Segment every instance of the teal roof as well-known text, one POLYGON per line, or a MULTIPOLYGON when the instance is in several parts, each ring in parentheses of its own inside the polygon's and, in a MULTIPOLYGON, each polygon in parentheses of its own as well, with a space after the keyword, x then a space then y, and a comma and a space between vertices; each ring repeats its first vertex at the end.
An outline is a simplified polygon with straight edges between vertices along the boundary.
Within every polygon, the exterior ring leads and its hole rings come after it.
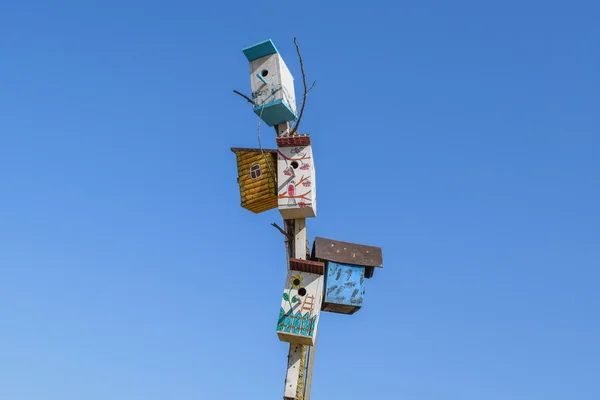
POLYGON ((249 62, 265 56, 273 54, 278 53, 276 48, 271 39, 268 40, 258 43, 244 49, 243 48, 243 52, 247 58, 249 62))

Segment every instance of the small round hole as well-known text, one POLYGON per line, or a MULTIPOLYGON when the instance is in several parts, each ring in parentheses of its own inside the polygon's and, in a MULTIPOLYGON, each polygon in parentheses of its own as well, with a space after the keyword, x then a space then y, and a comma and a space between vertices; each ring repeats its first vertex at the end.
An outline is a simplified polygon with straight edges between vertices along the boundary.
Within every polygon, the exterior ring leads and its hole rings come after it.
POLYGON ((261 71, 261 75, 262 77, 266 77, 268 74, 268 70, 265 69, 261 71))
POLYGON ((291 164, 291 165, 293 169, 297 169, 299 165, 298 162, 294 161, 291 164))
POLYGON ((301 296, 305 296, 307 292, 305 288, 301 288, 298 290, 298 294, 301 296))

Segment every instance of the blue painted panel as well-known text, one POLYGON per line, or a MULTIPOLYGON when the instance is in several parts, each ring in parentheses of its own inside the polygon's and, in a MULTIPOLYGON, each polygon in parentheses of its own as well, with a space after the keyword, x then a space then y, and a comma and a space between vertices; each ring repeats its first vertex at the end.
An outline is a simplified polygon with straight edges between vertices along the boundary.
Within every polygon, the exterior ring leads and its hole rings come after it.
POLYGON ((282 100, 277 100, 262 106, 258 106, 253 109, 256 114, 270 127, 283 123, 292 121, 296 119, 296 114, 292 110, 288 104, 282 100), (262 114, 260 113, 262 108, 262 114))
POLYGON ((242 50, 249 62, 268 55, 273 54, 278 52, 274 44, 270 38, 268 40, 255 44, 246 48, 242 50))
POLYGON ((317 317, 316 315, 311 317, 309 312, 306 312, 303 316, 298 310, 295 314, 290 310, 284 313, 283 308, 280 309, 277 327, 277 332, 283 332, 297 334, 299 335, 313 337, 317 317))
POLYGON ((364 283, 365 279, 365 267, 332 262, 327 262, 327 271, 325 281, 325 298, 323 302, 357 307, 362 306, 365 289, 364 283))

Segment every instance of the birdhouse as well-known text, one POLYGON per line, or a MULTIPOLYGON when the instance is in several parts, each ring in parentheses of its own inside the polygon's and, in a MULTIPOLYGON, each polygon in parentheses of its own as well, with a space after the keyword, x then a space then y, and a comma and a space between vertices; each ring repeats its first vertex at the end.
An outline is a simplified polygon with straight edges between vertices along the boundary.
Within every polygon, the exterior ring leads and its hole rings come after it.
POLYGON ((362 307, 365 290, 365 279, 373 276, 374 268, 383 266, 381 248, 344 242, 317 237, 314 241, 311 258, 325 263, 324 284, 324 297, 321 310, 344 314, 353 314, 362 307))
POLYGON ((242 50, 250 64, 250 74, 252 97, 254 104, 254 111, 268 126, 272 126, 295 120, 297 116, 294 86, 294 79, 272 41, 269 39, 242 50))
POLYGON ((288 219, 316 217, 316 188, 314 160, 309 135, 299 135, 290 137, 280 137, 276 139, 278 147, 278 160, 277 164, 278 176, 278 208, 283 218, 288 219))
POLYGON ((277 326, 277 333, 280 340, 286 342, 304 345, 314 346, 316 338, 323 293, 323 283, 324 264, 320 262, 296 259, 291 258, 281 304, 277 326))
POLYGON ((277 207, 278 203, 276 175, 277 157, 277 151, 268 149, 231 148, 236 155, 238 174, 237 180, 240 188, 241 206, 255 213, 266 211, 277 207))

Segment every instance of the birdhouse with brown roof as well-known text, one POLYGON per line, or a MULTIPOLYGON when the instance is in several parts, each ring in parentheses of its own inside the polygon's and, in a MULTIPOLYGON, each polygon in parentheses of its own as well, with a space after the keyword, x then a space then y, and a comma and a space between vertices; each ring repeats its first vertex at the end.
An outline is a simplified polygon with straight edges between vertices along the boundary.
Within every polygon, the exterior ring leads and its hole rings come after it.
POLYGON ((316 261, 290 258, 289 268, 283 293, 277 326, 277 333, 280 340, 286 342, 304 345, 314 346, 316 338, 323 296, 324 274, 324 263, 316 261))
POLYGON ((309 135, 297 135, 289 137, 280 137, 276 139, 278 147, 277 175, 278 179, 278 208, 284 219, 310 218, 316 216, 316 188, 314 160, 309 135))
POLYGON ((237 179, 239 186, 241 202, 241 206, 255 213, 259 213, 278 207, 277 184, 277 150, 263 149, 237 148, 230 149, 236 154, 238 177, 237 179))
POLYGON ((365 279, 371 278, 374 273, 374 269, 383 267, 382 248, 338 241, 317 237, 314 241, 311 258, 319 262, 324 262, 325 266, 324 277, 324 289, 322 310, 332 312, 346 314, 353 314, 362 307, 365 293, 365 279))

